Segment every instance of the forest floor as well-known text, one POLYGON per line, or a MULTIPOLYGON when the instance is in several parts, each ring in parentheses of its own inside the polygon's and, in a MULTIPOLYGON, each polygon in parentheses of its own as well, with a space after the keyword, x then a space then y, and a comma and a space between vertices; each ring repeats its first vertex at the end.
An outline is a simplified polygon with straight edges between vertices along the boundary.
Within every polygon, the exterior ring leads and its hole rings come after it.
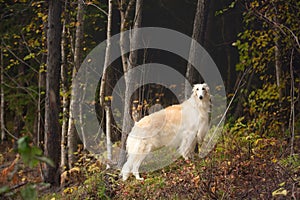
MULTIPOLYGON (((6 185, 10 187, 10 192, 1 196, 0 190, 0 199, 24 199, 24 191, 21 196, 22 189, 29 185, 33 186, 31 192, 38 192, 38 199, 113 199, 300 199, 300 161, 299 152, 291 156, 288 151, 287 143, 274 139, 261 139, 256 147, 249 148, 233 138, 229 138, 229 140, 221 141, 209 155, 204 159, 196 158, 191 161, 186 161, 181 158, 165 168, 156 171, 141 174, 145 181, 138 181, 131 177, 127 181, 123 182, 119 177, 119 171, 111 169, 108 170, 91 155, 84 153, 78 154, 79 159, 74 168, 68 171, 63 177, 64 186, 60 188, 52 189, 46 184, 43 185, 39 166, 32 169, 24 166, 22 162, 18 162, 18 168, 14 162, 19 159, 17 155, 13 150, 11 143, 7 143, 0 145, 0 163, 1 167, 0 186, 6 185), (11 178, 10 174, 15 174, 11 178), (8 178, 11 180, 4 179, 4 177, 8 178), (18 173, 11 173, 15 171, 18 173)), ((295 142, 299 145, 299 140, 295 142)))

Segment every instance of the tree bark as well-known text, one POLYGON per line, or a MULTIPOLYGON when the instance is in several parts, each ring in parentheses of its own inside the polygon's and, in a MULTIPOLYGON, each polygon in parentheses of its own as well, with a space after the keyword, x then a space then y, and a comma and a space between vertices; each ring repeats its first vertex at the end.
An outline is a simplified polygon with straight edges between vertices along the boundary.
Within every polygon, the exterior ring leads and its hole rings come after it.
POLYGON ((0 59, 0 88, 1 86, 0 92, 0 96, 1 100, 0 105, 0 117, 1 125, 0 123, 1 129, 1 140, 2 142, 5 138, 6 137, 5 132, 5 121, 4 116, 5 118, 4 112, 5 112, 4 108, 5 104, 4 95, 4 87, 3 89, 4 83, 4 70, 3 53, 2 48, 1 46, 0 59))
POLYGON ((290 68, 291 84, 290 88, 291 104, 290 116, 289 125, 289 129, 291 133, 290 150, 291 150, 290 153, 291 156, 294 156, 294 152, 295 152, 294 148, 295 136, 295 83, 294 72, 293 67, 294 69, 293 62, 294 50, 293 48, 291 55, 290 64, 290 68))
MULTIPOLYGON (((130 39, 130 46, 131 52, 129 56, 129 63, 122 58, 123 63, 126 63, 123 66, 125 81, 126 86, 124 104, 124 109, 122 129, 121 148, 120 154, 119 156, 118 167, 122 167, 126 160, 126 143, 127 137, 132 127, 132 121, 130 117, 130 108, 131 104, 130 100, 133 93, 133 86, 135 82, 134 77, 131 71, 138 63, 138 51, 132 51, 140 41, 140 36, 139 32, 134 29, 136 29, 141 27, 142 18, 142 14, 143 0, 136 0, 135 13, 135 17, 132 31, 132 35, 130 39)), ((120 41, 121 44, 125 41, 120 41)), ((121 52, 122 54, 122 50, 121 48, 121 52)), ((124 20, 123 23, 125 22, 124 20)))
MULTIPOLYGON (((76 25, 75 41, 74 58, 74 66, 72 74, 72 80, 74 80, 79 69, 81 64, 81 60, 82 58, 81 56, 82 52, 81 50, 82 46, 81 46, 83 39, 84 14, 83 7, 83 2, 80 0, 78 0, 77 16, 76 19, 77 20, 76 25)), ((77 106, 79 106, 77 102, 74 102, 75 98, 72 98, 70 104, 69 117, 69 121, 67 137, 68 149, 68 164, 70 169, 72 168, 75 161, 75 158, 74 153, 77 150, 78 138, 77 132, 75 128, 74 119, 73 114, 74 116, 74 108, 75 110, 77 106)), ((71 96, 73 96, 75 92, 76 88, 76 87, 71 89, 71 96)), ((84 141, 84 134, 82 137, 84 141)), ((83 141, 83 142, 85 146, 85 142, 83 141)))
POLYGON ((111 40, 112 22, 112 0, 108 0, 108 5, 107 28, 107 40, 106 38, 107 43, 106 50, 104 66, 101 82, 100 89, 100 105, 103 106, 104 106, 105 95, 106 81, 108 77, 107 76, 107 66, 109 61, 110 63, 111 55, 111 40))
POLYGON ((277 40, 279 40, 279 36, 277 36, 277 38, 275 40, 275 63, 276 79, 276 83, 278 88, 279 96, 279 101, 281 101, 282 97, 281 80, 281 70, 282 66, 281 61, 281 57, 279 41, 277 40))
POLYGON ((62 29, 61 53, 62 57, 61 71, 62 91, 63 94, 62 99, 63 116, 62 121, 61 142, 61 173, 63 173, 67 167, 68 166, 67 159, 67 137, 69 110, 69 94, 68 96, 69 88, 68 74, 69 68, 67 63, 66 52, 67 54, 66 45, 66 36, 67 38, 66 31, 66 24, 68 24, 69 23, 67 9, 68 11, 68 2, 67 0, 65 1, 64 10, 64 14, 65 16, 62 29))
POLYGON ((108 162, 107 164, 107 168, 110 168, 110 164, 112 164, 112 149, 111 132, 111 111, 109 106, 105 106, 106 120, 106 137, 107 141, 106 139, 107 147, 107 158, 108 162))
MULTIPOLYGON (((37 131, 36 136, 37 134, 36 142, 38 146, 42 149, 45 147, 41 144, 44 144, 45 126, 45 118, 44 120, 45 112, 45 106, 41 106, 45 104, 44 99, 45 101, 46 77, 46 68, 45 64, 47 63, 47 55, 44 54, 42 57, 42 64, 39 69, 38 80, 38 97, 37 116, 37 131)), ((44 21, 43 24, 44 28, 42 37, 46 39, 43 40, 43 48, 47 48, 47 21, 44 21)), ((47 15, 47 11, 44 11, 44 14, 47 15)), ((48 2, 44 4, 48 5, 48 2)))
MULTIPOLYGON (((207 21, 209 2, 211 1, 207 0, 198 0, 197 7, 195 15, 193 28, 192 39, 193 39, 191 43, 189 55, 189 61, 195 61, 197 55, 195 55, 197 41, 199 44, 204 45, 205 36, 207 21)), ((187 67, 186 73, 185 92, 185 99, 187 99, 190 95, 190 89, 189 85, 193 83, 194 81, 195 70, 190 62, 188 62, 187 67)))
POLYGON ((62 30, 61 21, 62 5, 60 0, 49 0, 48 21, 47 46, 47 63, 46 86, 45 116, 45 155, 54 161, 56 167, 52 167, 46 164, 45 166, 44 181, 53 185, 59 186, 59 178, 60 172, 59 168, 60 154, 60 135, 59 112, 60 104, 59 91, 60 83, 59 85, 60 78, 61 56, 61 36, 62 30))
POLYGON ((128 54, 126 54, 124 53, 126 48, 129 44, 129 38, 125 38, 125 34, 122 34, 122 32, 127 31, 130 27, 130 17, 129 15, 132 8, 134 4, 135 0, 129 0, 129 1, 125 10, 126 2, 126 0, 121 0, 120 3, 120 14, 121 18, 120 29, 121 32, 120 37, 120 45, 122 64, 124 73, 128 71, 128 54))
POLYGON ((111 42, 112 22, 112 18, 113 4, 112 0, 108 0, 108 16, 107 21, 108 19, 107 26, 107 42, 105 58, 104 67, 101 81, 100 90, 100 102, 101 108, 105 107, 104 108, 106 115, 106 125, 105 123, 106 129, 106 135, 107 155, 108 162, 107 164, 107 168, 110 168, 110 163, 112 163, 112 151, 111 130, 111 119, 110 100, 105 99, 107 85, 106 82, 108 81, 107 70, 109 61, 110 63, 111 57, 111 42))

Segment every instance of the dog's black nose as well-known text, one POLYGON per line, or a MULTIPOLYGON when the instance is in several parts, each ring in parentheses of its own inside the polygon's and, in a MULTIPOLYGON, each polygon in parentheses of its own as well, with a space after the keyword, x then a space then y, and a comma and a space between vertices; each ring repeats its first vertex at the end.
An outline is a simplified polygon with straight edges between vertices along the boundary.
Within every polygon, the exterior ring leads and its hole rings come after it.
POLYGON ((202 100, 203 98, 202 94, 199 98, 202 100))

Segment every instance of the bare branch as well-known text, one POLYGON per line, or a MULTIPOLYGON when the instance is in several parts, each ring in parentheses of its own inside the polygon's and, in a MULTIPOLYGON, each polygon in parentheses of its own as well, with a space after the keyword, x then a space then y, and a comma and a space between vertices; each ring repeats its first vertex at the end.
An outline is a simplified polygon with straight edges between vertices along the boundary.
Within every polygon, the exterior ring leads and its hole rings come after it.
POLYGON ((12 54, 15 58, 23 64, 25 65, 35 72, 37 73, 39 72, 32 67, 32 66, 27 63, 22 59, 19 57, 9 48, 7 46, 3 39, 2 40, 2 41, 6 50, 12 54))
POLYGON ((14 87, 7 84, 8 83, 3 83, 4 85, 8 87, 13 88, 24 89, 22 90, 26 91, 27 94, 29 94, 34 102, 37 103, 35 98, 33 94, 31 93, 38 94, 35 90, 31 89, 30 89, 26 87, 21 86, 16 80, 11 77, 8 73, 4 72, 4 74, 18 87, 14 87))
POLYGON ((295 128, 295 110, 294 106, 295 104, 294 99, 295 91, 294 82, 293 61, 294 49, 292 49, 292 51, 290 61, 290 67, 291 85, 290 91, 291 99, 291 108, 290 115, 289 126, 291 133, 291 155, 295 154, 294 153, 294 146, 295 128))
POLYGON ((84 2, 86 1, 82 0, 83 4, 88 6, 92 6, 96 8, 107 16, 109 14, 107 12, 95 4, 89 1, 90 2, 84 2))
MULTIPOLYGON (((28 53, 32 54, 32 51, 31 51, 27 42, 25 39, 24 35, 23 34, 22 32, 21 34, 23 42, 27 45, 25 46, 28 52, 28 53)), ((35 56, 34 59, 40 66, 42 64, 41 61, 39 61, 35 56)))
POLYGON ((133 7, 135 2, 135 0, 130 0, 127 6, 127 10, 126 8, 124 19, 126 23, 127 22, 129 21, 129 14, 133 7))

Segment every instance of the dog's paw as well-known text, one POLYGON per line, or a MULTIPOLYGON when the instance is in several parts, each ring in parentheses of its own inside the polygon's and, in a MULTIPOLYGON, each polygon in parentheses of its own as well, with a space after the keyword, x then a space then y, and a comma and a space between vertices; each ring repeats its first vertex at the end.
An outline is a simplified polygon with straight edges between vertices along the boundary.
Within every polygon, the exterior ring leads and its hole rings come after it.
POLYGON ((120 179, 121 177, 123 181, 125 181, 129 178, 129 174, 124 173, 120 173, 119 176, 120 179))
POLYGON ((145 178, 137 177, 136 176, 136 180, 143 181, 144 179, 145 178))
POLYGON ((122 180, 125 181, 127 180, 129 176, 124 176, 123 174, 122 180))
POLYGON ((144 179, 145 178, 141 178, 139 174, 140 173, 133 173, 137 181, 138 180, 143 181, 144 179))

